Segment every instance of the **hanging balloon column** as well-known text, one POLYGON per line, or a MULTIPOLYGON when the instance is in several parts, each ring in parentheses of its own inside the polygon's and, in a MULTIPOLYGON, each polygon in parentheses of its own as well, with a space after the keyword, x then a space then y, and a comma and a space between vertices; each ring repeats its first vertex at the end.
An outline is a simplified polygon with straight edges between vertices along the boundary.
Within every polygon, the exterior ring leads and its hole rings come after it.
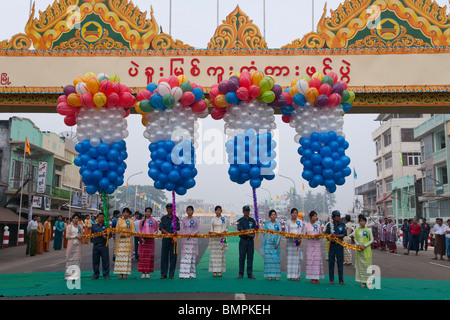
POLYGON ((285 106, 281 108, 283 122, 287 123, 297 131, 294 140, 300 144, 298 152, 301 157, 300 161, 303 165, 302 177, 309 182, 310 188, 315 188, 320 185, 324 186, 328 192, 335 193, 337 186, 345 184, 345 178, 351 174, 350 159, 344 152, 350 146, 343 133, 343 115, 351 109, 351 103, 355 97, 354 92, 347 90, 347 82, 339 81, 336 73, 330 72, 325 75, 316 72, 312 77, 306 76, 293 80, 290 87, 285 90, 290 96, 285 106))
POLYGON ((256 195, 256 189, 260 187, 263 180, 271 180, 275 177, 274 170, 277 164, 275 160, 276 154, 275 150, 276 144, 273 138, 273 130, 276 129, 274 109, 285 105, 289 93, 284 93, 280 85, 275 84, 274 77, 265 75, 260 70, 252 73, 246 72, 239 74, 232 74, 230 78, 212 86, 210 92, 211 103, 215 107, 211 112, 212 119, 225 121, 224 130, 227 136, 226 149, 230 166, 228 172, 231 181, 240 184, 248 182, 252 188, 255 212, 255 220, 258 221, 258 215, 256 195))
POLYGON ((154 187, 172 192, 173 200, 173 208, 175 213, 175 194, 182 195, 186 194, 187 190, 194 187, 197 170, 195 166, 195 149, 197 145, 198 127, 197 119, 207 117, 209 113, 204 99, 203 88, 191 82, 183 75, 160 79, 158 83, 150 83, 145 90, 138 92, 135 109, 142 115, 142 122, 146 129, 143 134, 145 138, 149 140, 150 157, 148 175, 154 182, 154 187))
POLYGON ((120 78, 116 75, 109 77, 105 74, 96 74, 89 72, 83 77, 77 77, 72 85, 64 86, 64 94, 58 97, 57 112, 64 116, 65 125, 72 126, 77 125, 77 136, 78 142, 74 148, 79 154, 74 160, 74 164, 80 167, 79 171, 88 194, 100 193, 103 199, 105 215, 105 225, 108 226, 107 201, 107 194, 112 194, 124 181, 124 173, 127 166, 124 161, 127 159, 126 144, 124 140, 128 135, 126 116, 130 113, 129 109, 135 104, 136 100, 127 86, 120 83, 120 78))

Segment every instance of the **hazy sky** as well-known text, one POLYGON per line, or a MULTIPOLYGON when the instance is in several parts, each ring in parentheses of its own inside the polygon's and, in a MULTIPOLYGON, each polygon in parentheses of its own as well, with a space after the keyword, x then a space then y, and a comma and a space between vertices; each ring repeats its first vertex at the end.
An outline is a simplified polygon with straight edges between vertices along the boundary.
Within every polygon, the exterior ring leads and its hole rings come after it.
MULTIPOLYGON (((370 135, 379 125, 375 120, 376 115, 355 115, 349 114, 344 117, 344 132, 350 144, 347 154, 351 159, 350 167, 357 170, 358 179, 353 182, 353 176, 347 177, 345 186, 338 187, 336 192, 337 204, 335 208, 345 212, 353 207, 354 187, 368 182, 377 178, 374 164, 375 148, 370 135)), ((223 205, 228 210, 240 212, 243 205, 252 203, 252 191, 249 183, 239 185, 230 181, 227 172, 229 165, 225 163, 221 165, 196 165, 199 173, 196 179, 196 186, 188 191, 186 195, 177 197, 177 201, 202 198, 205 202, 223 205)), ((173 38, 181 40, 185 43, 200 48, 205 48, 213 35, 217 24, 217 2, 210 0, 173 0, 171 33, 173 38)), ((277 48, 303 36, 312 30, 312 1, 304 0, 291 1, 266 0, 266 41, 270 48, 277 48)), ((272 197, 280 196, 293 186, 292 182, 279 174, 287 176, 295 181, 297 192, 303 194, 309 190, 316 191, 325 191, 323 186, 311 190, 301 176, 302 167, 297 152, 298 145, 294 141, 295 130, 281 121, 281 117, 277 116, 276 121, 280 136, 278 170, 277 177, 271 181, 264 181, 261 188, 257 190, 258 200, 269 199, 269 191, 272 197), (301 190, 304 182, 305 191, 301 190)), ((144 128, 141 124, 141 115, 130 115, 127 119, 130 136, 126 139, 129 157, 126 161, 128 166, 125 176, 125 182, 131 175, 143 171, 129 180, 129 184, 154 184, 147 174, 147 166, 149 159, 148 142, 142 135, 144 128)), ((0 40, 8 39, 14 34, 24 32, 24 27, 29 16, 30 1, 26 0, 2 1, 0 13, 0 40)), ((221 23, 235 8, 237 4, 263 32, 263 0, 221 0, 220 4, 219 17, 221 23)), ((13 115, 30 118, 42 131, 63 132, 77 129, 64 126, 63 117, 57 114, 10 114, 0 113, 0 119, 7 119, 13 115)), ((133 3, 149 15, 151 5, 153 6, 155 19, 165 32, 169 34, 169 0, 134 0, 133 3)), ((211 128, 223 131, 224 121, 215 121, 209 118, 201 120, 203 131, 211 128)), ((314 20, 316 25, 323 11, 325 0, 314 0, 314 20)), ((39 9, 43 11, 54 1, 44 0, 36 0, 36 16, 39 9)), ((336 9, 341 1, 327 0, 327 13, 331 9, 336 9)), ((445 0, 438 0, 441 6, 448 4, 445 0)), ((212 142, 204 141, 203 150, 212 142)), ((91 70, 81 70, 81 75, 91 70)))

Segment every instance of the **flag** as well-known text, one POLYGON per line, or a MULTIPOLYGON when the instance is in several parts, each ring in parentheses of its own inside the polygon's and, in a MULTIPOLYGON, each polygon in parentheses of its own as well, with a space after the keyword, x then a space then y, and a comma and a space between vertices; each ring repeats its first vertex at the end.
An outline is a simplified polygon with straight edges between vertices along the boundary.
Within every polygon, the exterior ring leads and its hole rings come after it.
POLYGON ((305 190, 305 187, 303 183, 302 184, 303 190, 305 190))
POLYGON ((30 156, 31 154, 30 144, 27 138, 26 136, 25 147, 25 152, 29 154, 30 156))
POLYGON ((403 166, 403 164, 402 153, 400 151, 399 155, 399 158, 401 166, 403 166))
POLYGON ((357 179, 357 174, 355 168, 353 168, 354 174, 354 179, 357 179))
POLYGON ((279 196, 277 194, 276 199, 279 200, 280 200, 279 196))
POLYGON ((76 166, 74 164, 74 157, 72 157, 72 162, 71 163, 72 167, 76 166))

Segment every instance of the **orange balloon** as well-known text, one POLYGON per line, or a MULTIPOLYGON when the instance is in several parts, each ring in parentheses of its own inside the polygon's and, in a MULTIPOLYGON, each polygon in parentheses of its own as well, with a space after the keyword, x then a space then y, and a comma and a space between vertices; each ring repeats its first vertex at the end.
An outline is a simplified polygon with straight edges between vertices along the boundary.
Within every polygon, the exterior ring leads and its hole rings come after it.
POLYGON ((220 94, 219 95, 218 94, 214 100, 214 102, 217 107, 224 108, 228 107, 230 104, 226 101, 225 96, 226 95, 220 94))
POLYGON ((291 86, 289 92, 289 93, 291 96, 292 98, 295 94, 299 93, 295 84, 291 86))
POLYGON ((291 82, 291 87, 296 85, 297 81, 298 83, 299 78, 294 78, 291 82))
POLYGON ((144 116, 142 116, 141 122, 145 127, 148 121, 146 117, 144 116))
POLYGON ((83 82, 84 82, 83 78, 82 77, 78 77, 74 79, 73 83, 75 87, 76 87, 78 83, 83 82))
POLYGON ((95 77, 91 77, 93 76, 89 77, 88 77, 85 82, 88 89, 93 95, 97 93, 98 92, 100 87, 100 83, 98 79, 95 77))
POLYGON ((313 87, 312 87, 308 89, 306 93, 306 100, 312 104, 314 104, 315 101, 319 95, 319 92, 317 88, 313 87))
POLYGON ((79 95, 75 93, 71 93, 67 98, 67 101, 71 106, 76 107, 80 107, 84 105, 82 103, 79 95))
POLYGON ((261 71, 256 71, 251 74, 252 84, 259 85, 260 81, 264 78, 264 73, 261 71))

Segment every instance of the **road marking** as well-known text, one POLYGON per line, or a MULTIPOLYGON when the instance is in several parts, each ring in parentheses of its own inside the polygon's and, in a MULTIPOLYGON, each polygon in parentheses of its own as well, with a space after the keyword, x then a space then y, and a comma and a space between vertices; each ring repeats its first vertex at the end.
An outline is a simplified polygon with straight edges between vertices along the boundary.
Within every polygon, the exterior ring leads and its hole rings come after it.
POLYGON ((245 295, 246 294, 240 294, 236 293, 235 296, 235 300, 246 300, 245 295))
POLYGON ((443 267, 448 268, 450 269, 450 267, 448 266, 443 265, 436 263, 430 262, 430 264, 431 264, 443 267))

